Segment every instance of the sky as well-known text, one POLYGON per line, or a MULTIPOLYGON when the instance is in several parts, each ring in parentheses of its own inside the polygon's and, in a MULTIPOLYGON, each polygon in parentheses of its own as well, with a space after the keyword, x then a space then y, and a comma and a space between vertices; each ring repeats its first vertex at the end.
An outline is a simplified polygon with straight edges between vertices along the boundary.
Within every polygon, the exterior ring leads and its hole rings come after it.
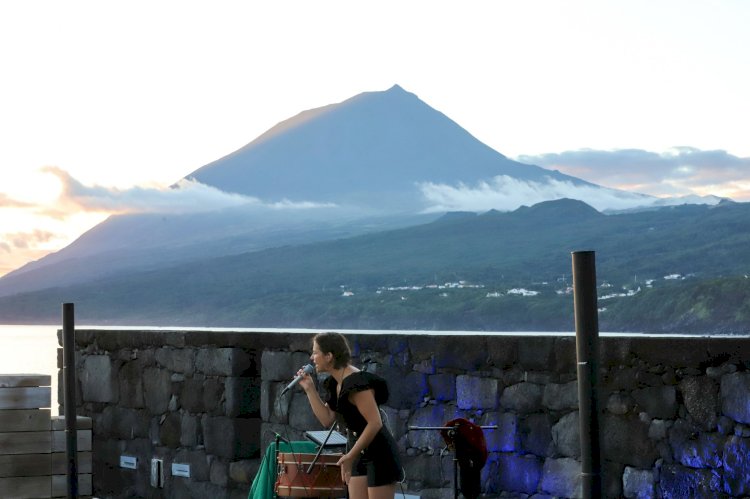
POLYGON ((210 209, 249 201, 191 183, 178 193, 168 187, 196 169, 243 146, 279 122, 307 109, 343 101, 361 92, 385 90, 397 83, 449 117, 484 143, 511 158, 567 173, 600 185, 658 196, 717 195, 750 202, 750 142, 747 138, 750 109, 750 3, 743 1, 644 0, 616 1, 460 1, 422 0, 241 2, 237 1, 33 1, 0 3, 0 251, 0 276, 65 245, 112 214, 138 211, 210 209))

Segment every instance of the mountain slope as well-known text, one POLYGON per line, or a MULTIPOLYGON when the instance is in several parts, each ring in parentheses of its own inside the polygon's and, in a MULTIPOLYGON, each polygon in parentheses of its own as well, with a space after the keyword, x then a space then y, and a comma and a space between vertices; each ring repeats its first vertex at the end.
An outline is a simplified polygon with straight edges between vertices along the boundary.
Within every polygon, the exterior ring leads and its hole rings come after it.
POLYGON ((319 211, 313 214, 298 213, 294 215, 238 207, 219 211, 189 214, 143 214, 114 216, 90 230, 66 248, 3 276, 0 280, 0 297, 8 295, 114 277, 126 273, 160 269, 178 264, 292 244, 301 244, 350 236, 422 223, 434 219, 437 215, 407 215, 383 217, 329 214, 319 211))
MULTIPOLYGON (((713 206, 682 206, 634 214, 604 215, 578 201, 560 200, 521 208, 512 213, 452 214, 431 223, 397 230, 300 246, 291 246, 202 261, 197 265, 186 265, 94 283, 0 299, 0 316, 21 322, 45 309, 57 314, 60 301, 75 301, 83 322, 128 324, 293 327, 404 327, 450 329, 572 329, 570 296, 555 294, 570 282, 571 250, 596 250, 598 282, 610 282, 615 290, 645 288, 651 280, 662 282, 665 275, 691 276, 688 281, 742 275, 750 265, 750 204, 736 203, 713 206), (403 303, 377 290, 393 286, 406 288, 464 280, 486 286, 461 303, 470 308, 450 308, 458 303, 426 290, 403 303), (487 302, 486 292, 519 287, 537 288, 544 299, 511 298, 487 302), (357 297, 348 302, 341 298, 342 286, 357 297), (405 307, 423 307, 416 311, 405 307)), ((617 323, 607 323, 611 329, 644 328, 639 311, 629 309, 629 316, 619 316, 617 323)))

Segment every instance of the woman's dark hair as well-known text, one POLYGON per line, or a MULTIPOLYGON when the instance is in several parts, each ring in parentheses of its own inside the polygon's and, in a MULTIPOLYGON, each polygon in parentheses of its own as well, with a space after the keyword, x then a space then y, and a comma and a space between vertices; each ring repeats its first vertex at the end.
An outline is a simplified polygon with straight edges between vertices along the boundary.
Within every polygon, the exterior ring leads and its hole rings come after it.
POLYGON ((315 335, 313 341, 317 343, 320 350, 323 354, 331 353, 333 356, 333 367, 338 369, 346 366, 351 359, 351 351, 348 343, 346 339, 342 334, 334 332, 326 332, 315 335))

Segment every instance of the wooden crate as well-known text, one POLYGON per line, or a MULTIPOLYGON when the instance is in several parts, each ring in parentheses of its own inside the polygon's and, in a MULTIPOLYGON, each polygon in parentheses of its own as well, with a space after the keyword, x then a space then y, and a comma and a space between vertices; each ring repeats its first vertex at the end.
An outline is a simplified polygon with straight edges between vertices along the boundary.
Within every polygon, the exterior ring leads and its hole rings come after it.
POLYGON ((39 374, 12 374, 8 375, 0 375, 0 410, 32 409, 45 408, 51 408, 51 376, 39 374))
MULTIPOLYGON (((67 496, 67 455, 66 426, 64 416, 50 416, 51 388, 51 377, 46 375, 28 374, 0 375, 0 499, 17 499, 63 497, 67 496)), ((76 421, 78 480, 79 497, 89 497, 92 493, 92 418, 77 416, 76 421)))
MULTIPOLYGON (((64 431, 53 431, 49 432, 51 435, 51 452, 55 453, 60 452, 65 453, 67 449, 66 432, 64 431)), ((76 435, 77 447, 77 452, 86 451, 92 451, 92 429, 87 430, 78 430, 76 435)))
POLYGON ((20 374, 0 374, 0 388, 31 387, 47 387, 51 386, 51 376, 42 374, 32 374, 22 373, 20 374))
MULTIPOLYGON (((63 474, 61 475, 53 475, 51 478, 51 496, 54 498, 67 496, 67 476, 63 474)), ((90 496, 92 493, 92 476, 90 473, 84 474, 79 473, 78 478, 78 496, 90 496)))
POLYGON ((52 448, 52 433, 49 431, 29 432, 0 432, 0 451, 3 455, 26 454, 42 454, 49 455, 52 448))
POLYGON ((50 410, 51 394, 50 388, 51 380, 50 375, 30 374, 0 375, 0 496, 4 499, 18 499, 51 497, 52 489, 52 470, 51 461, 52 439, 50 410))
POLYGON ((51 476, 33 476, 31 477, 16 477, 0 478, 0 496, 4 499, 17 499, 46 498, 51 497, 51 476))
POLYGON ((5 432, 45 431, 48 431, 50 427, 51 414, 50 409, 29 409, 17 410, 0 410, 0 431, 5 432))
MULTIPOLYGON (((65 432, 66 424, 64 416, 52 416, 50 423, 50 427, 52 438, 52 452, 51 456, 52 464, 51 489, 53 499, 54 498, 67 496, 67 445, 65 432)), ((78 488, 79 497, 91 496, 92 491, 92 421, 89 417, 76 416, 77 444, 78 488)))
POLYGON ((2 454, 0 457, 0 478, 38 476, 48 476, 53 474, 53 469, 52 460, 46 458, 46 455, 41 458, 39 454, 2 454))
MULTIPOLYGON (((67 456, 65 452, 57 452, 51 454, 51 475, 63 475, 67 473, 67 456)), ((77 465, 79 474, 88 474, 92 473, 92 452, 84 451, 85 452, 79 451, 77 454, 77 465)))

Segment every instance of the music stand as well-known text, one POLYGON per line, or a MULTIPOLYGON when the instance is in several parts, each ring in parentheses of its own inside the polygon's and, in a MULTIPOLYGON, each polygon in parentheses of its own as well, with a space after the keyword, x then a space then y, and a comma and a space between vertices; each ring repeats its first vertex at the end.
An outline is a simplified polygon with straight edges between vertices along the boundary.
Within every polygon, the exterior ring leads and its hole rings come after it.
MULTIPOLYGON (((429 427, 410 426, 408 430, 435 430, 439 431, 444 430, 448 430, 452 436, 454 435, 459 425, 457 424, 453 426, 429 427)), ((453 461, 454 466, 453 473, 453 479, 454 499, 458 499, 458 457, 456 452, 454 452, 453 461)), ((488 429, 498 429, 498 425, 492 425, 488 426, 480 426, 481 430, 488 429)))
POLYGON ((327 445, 331 437, 334 433, 343 439, 343 435, 335 431, 336 422, 335 419, 328 431, 322 431, 321 433, 325 434, 324 439, 318 445, 320 446, 315 456, 311 462, 305 473, 310 474, 315 464, 319 458, 323 450, 327 445))
POLYGON ((344 435, 334 430, 330 434, 329 438, 326 440, 329 432, 325 430, 312 430, 304 432, 304 436, 318 445, 324 447, 341 447, 347 445, 347 440, 344 435))

